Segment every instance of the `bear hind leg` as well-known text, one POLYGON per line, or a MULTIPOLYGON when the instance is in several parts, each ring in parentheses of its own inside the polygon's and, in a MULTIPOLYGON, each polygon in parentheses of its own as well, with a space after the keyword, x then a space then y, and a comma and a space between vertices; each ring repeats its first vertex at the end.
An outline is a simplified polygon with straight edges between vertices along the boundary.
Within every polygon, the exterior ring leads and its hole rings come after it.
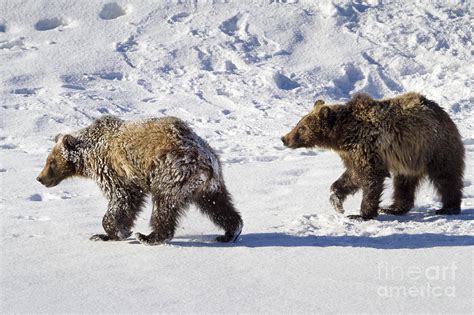
POLYGON ((240 234, 243 227, 243 222, 240 215, 236 210, 233 205, 232 199, 225 186, 222 186, 214 191, 207 191, 197 194, 194 201, 202 212, 208 215, 212 222, 225 231, 225 234, 216 238, 217 241, 222 242, 226 242, 235 241, 240 234))
POLYGON ((461 213, 461 205, 463 184, 462 177, 454 174, 435 174, 434 176, 430 174, 430 178, 432 181, 438 192, 441 197, 442 204, 442 208, 436 211, 436 214, 448 215, 457 214, 461 213))
POLYGON ((383 209, 381 210, 383 213, 395 215, 402 215, 407 213, 413 208, 414 204, 416 190, 420 182, 420 177, 416 176, 394 175, 393 182, 394 193, 393 194, 393 204, 387 209, 383 209))

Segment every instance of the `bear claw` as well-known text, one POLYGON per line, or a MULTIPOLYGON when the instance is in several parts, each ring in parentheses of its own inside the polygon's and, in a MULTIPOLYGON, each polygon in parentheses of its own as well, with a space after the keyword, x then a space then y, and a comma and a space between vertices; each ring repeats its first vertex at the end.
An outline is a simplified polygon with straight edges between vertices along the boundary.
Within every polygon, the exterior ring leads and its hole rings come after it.
POLYGON ((361 215, 348 215, 347 218, 353 220, 355 220, 361 222, 371 220, 374 218, 372 217, 365 217, 361 215))
POLYGON ((234 235, 222 235, 215 238, 217 239, 214 239, 218 242, 236 242, 241 233, 241 231, 240 231, 234 235))
POLYGON ((335 193, 332 193, 330 196, 330 201, 332 205, 336 212, 343 214, 345 211, 343 207, 342 201, 340 197, 335 193))
POLYGON ((383 208, 379 209, 379 212, 383 214, 394 215, 399 215, 397 216, 406 215, 408 211, 406 211, 403 209, 391 207, 389 208, 383 208))
POLYGON ((96 234, 92 235, 89 239, 92 241, 109 241, 111 238, 106 234, 96 234))
POLYGON ((144 235, 140 233, 136 233, 134 234, 137 240, 142 244, 149 246, 160 245, 164 244, 168 241, 167 239, 163 240, 157 239, 153 239, 146 235, 144 235))

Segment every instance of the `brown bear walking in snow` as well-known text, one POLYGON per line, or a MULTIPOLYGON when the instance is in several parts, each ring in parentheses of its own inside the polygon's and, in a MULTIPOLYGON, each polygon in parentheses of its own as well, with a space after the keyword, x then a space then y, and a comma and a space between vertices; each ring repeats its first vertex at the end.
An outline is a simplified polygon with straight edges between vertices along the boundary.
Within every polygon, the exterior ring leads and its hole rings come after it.
POLYGON ((217 237, 218 241, 226 242, 236 240, 242 229, 242 219, 234 207, 230 195, 225 186, 219 159, 208 143, 196 134, 181 120, 171 117, 133 122, 125 122, 113 116, 104 116, 89 126, 71 135, 57 135, 55 146, 47 158, 46 165, 36 180, 48 187, 56 186, 64 179, 73 176, 82 176, 95 180, 109 200, 108 208, 102 222, 106 234, 92 235, 91 240, 122 240, 131 236, 131 229, 147 194, 151 194, 153 203, 151 222, 153 231, 148 236, 136 232, 136 237, 141 243, 149 245, 160 244, 173 238, 180 216, 189 204, 193 203, 217 225, 225 231, 225 235, 217 237))
POLYGON ((392 175, 394 189, 393 204, 382 212, 398 215, 407 213, 414 205, 415 193, 421 179, 426 176, 434 185, 441 197, 442 207, 436 214, 459 214, 462 196, 464 163, 464 148, 457 128, 446 112, 437 104, 416 93, 408 93, 395 98, 383 100, 375 100, 366 95, 357 95, 345 105, 324 105, 324 101, 317 101, 312 112, 303 117, 293 130, 282 138, 284 145, 293 148, 317 146, 334 150, 340 155, 346 169, 340 178, 332 184, 330 200, 336 211, 344 213, 343 204, 346 197, 361 189, 363 193, 360 214, 349 218, 368 220, 377 216, 385 177, 392 175))

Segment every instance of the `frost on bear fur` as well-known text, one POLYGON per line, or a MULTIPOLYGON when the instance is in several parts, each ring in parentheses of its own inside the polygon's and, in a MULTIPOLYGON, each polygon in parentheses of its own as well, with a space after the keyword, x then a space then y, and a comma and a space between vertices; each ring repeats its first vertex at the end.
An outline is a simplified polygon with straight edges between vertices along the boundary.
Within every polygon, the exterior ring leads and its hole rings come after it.
POLYGON ((148 235, 136 233, 137 240, 148 245, 160 244, 173 238, 179 218, 192 202, 219 227, 225 231, 225 235, 217 237, 218 241, 228 242, 236 239, 242 228, 242 220, 238 212, 234 208, 231 197, 225 185, 220 162, 216 154, 211 147, 182 121, 173 117, 146 120, 135 122, 125 122, 113 116, 104 116, 89 126, 72 134, 57 136, 55 146, 47 159, 45 166, 37 179, 47 187, 55 186, 64 179, 73 176, 80 176, 95 179, 109 201, 108 208, 103 218, 102 224, 106 234, 92 235, 91 240, 122 240, 129 237, 135 220, 143 205, 146 195, 151 194, 153 206, 151 221, 152 232, 148 235))
POLYGON ((464 161, 464 148, 457 128, 446 112, 437 104, 416 93, 408 93, 398 97, 379 101, 362 94, 356 96, 345 105, 326 105, 320 100, 315 103, 313 111, 302 118, 295 128, 282 138, 284 145, 293 148, 317 146, 334 150, 340 155, 346 169, 340 178, 332 184, 330 200, 336 211, 343 213, 343 202, 347 196, 362 189, 363 195, 359 216, 350 216, 351 218, 367 220, 377 217, 384 179, 392 175, 394 189, 393 204, 383 212, 391 214, 405 214, 414 206, 415 192, 422 178, 427 177, 434 185, 441 197, 442 208, 435 213, 442 214, 460 214, 463 183, 464 161))

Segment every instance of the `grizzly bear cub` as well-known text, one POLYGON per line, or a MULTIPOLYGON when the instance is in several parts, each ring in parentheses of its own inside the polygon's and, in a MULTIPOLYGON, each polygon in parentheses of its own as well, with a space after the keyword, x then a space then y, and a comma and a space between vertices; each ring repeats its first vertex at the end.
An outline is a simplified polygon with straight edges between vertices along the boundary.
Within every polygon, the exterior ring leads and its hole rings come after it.
POLYGON ((363 197, 359 215, 348 216, 353 219, 370 220, 378 215, 380 197, 383 190, 384 178, 392 175, 394 189, 393 204, 388 208, 380 211, 390 214, 399 215, 407 213, 414 205, 415 193, 421 179, 426 176, 434 185, 441 197, 442 207, 436 214, 459 214, 462 196, 464 164, 464 147, 456 126, 445 111, 437 104, 416 93, 408 93, 395 98, 383 100, 375 100, 367 95, 357 95, 344 105, 326 105, 320 100, 315 103, 313 111, 302 118, 293 130, 282 138, 284 145, 291 148, 310 147, 316 146, 331 149, 337 152, 341 158, 346 169, 340 178, 332 184, 330 200, 336 211, 344 213, 343 204, 346 197, 362 189, 363 197))
POLYGON ((135 122, 125 122, 113 116, 104 116, 89 126, 72 134, 56 136, 56 144, 47 159, 46 163, 37 180, 47 187, 55 186, 68 177, 79 176, 90 178, 97 182, 109 201, 108 207, 102 222, 106 234, 92 235, 91 240, 123 240, 129 237, 135 220, 143 205, 146 195, 151 194, 153 206, 151 221, 152 232, 147 236, 136 232, 136 238, 142 243, 148 245, 160 244, 173 238, 179 219, 189 204, 193 203, 219 227, 225 231, 225 235, 219 237, 215 240, 224 242, 235 241, 241 231, 243 224, 240 215, 234 208, 231 197, 225 185, 220 162, 214 150, 182 121, 173 117, 146 120, 135 122))

